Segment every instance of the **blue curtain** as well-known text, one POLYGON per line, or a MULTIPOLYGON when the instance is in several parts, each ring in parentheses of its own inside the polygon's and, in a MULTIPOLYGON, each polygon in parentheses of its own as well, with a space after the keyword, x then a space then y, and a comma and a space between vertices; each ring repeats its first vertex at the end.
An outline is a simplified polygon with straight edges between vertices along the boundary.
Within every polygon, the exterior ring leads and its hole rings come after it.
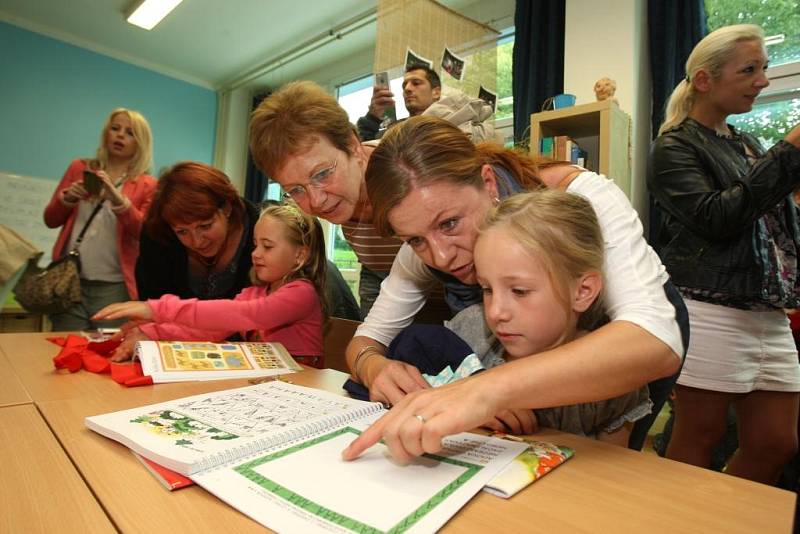
POLYGON ((515 12, 515 39, 513 51, 513 66, 512 79, 514 123, 514 139, 520 141, 529 136, 527 130, 530 125, 530 115, 541 110, 542 105, 548 97, 563 93, 565 24, 565 0, 517 0, 515 12))
MULTIPOLYGON (((652 138, 656 137, 659 128, 664 119, 666 103, 678 82, 685 77, 685 63, 694 46, 707 34, 704 0, 648 0, 649 51, 651 67, 652 95, 652 113, 651 118, 652 138)), ((649 240, 657 252, 657 235, 662 222, 662 216, 651 195, 649 205, 649 240)))
MULTIPOLYGON (((269 178, 260 171, 253 161, 252 155, 248 149, 248 154, 246 171, 245 194, 245 198, 259 207, 264 198, 264 194, 267 188, 269 178)), ((256 109, 263 99, 270 95, 269 91, 264 93, 257 94, 253 97, 251 111, 256 109)))
POLYGON ((707 34, 704 0, 649 0, 648 5, 649 48, 651 68, 652 88, 652 138, 656 137, 658 129, 663 121, 666 103, 678 82, 685 77, 685 63, 694 46, 707 34))

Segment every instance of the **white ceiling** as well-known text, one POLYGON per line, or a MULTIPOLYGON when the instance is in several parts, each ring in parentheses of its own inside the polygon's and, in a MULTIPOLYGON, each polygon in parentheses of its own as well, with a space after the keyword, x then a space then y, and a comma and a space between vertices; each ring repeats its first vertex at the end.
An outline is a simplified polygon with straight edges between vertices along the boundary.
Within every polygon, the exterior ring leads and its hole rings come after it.
MULTIPOLYGON (((317 42, 327 33, 354 19, 366 20, 366 24, 329 44, 323 46, 283 67, 282 75, 290 78, 318 65, 325 65, 365 50, 374 44, 375 26, 368 16, 375 11, 378 0, 185 0, 150 32, 126 23, 124 13, 133 0, 0 0, 0 20, 212 89, 221 89, 236 85, 257 85, 258 77, 248 78, 248 73, 287 55, 304 43, 317 42)), ((470 0, 448 0, 441 2, 454 9, 469 4, 470 0)))

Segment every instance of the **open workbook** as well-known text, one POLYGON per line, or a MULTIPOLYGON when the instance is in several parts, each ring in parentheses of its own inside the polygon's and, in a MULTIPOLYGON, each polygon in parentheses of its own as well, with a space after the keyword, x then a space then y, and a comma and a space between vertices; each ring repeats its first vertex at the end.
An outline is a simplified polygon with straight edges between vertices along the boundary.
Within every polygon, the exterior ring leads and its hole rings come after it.
POLYGON ((351 462, 341 461, 341 451, 385 411, 379 403, 369 403, 279 381, 274 381, 253 386, 210 393, 86 418, 88 428, 120 442, 150 460, 191 477, 195 482, 253 519, 279 532, 432 532, 438 529, 514 458, 526 448, 525 444, 468 433, 447 437, 441 453, 423 456, 403 467, 389 459, 385 445, 377 443, 360 458, 351 462))
POLYGON ((282 344, 274 342, 225 342, 219 343, 191 341, 140 341, 135 344, 134 357, 141 362, 143 375, 152 377, 154 383, 184 381, 210 380, 270 376, 294 372, 303 369, 295 361, 282 344))

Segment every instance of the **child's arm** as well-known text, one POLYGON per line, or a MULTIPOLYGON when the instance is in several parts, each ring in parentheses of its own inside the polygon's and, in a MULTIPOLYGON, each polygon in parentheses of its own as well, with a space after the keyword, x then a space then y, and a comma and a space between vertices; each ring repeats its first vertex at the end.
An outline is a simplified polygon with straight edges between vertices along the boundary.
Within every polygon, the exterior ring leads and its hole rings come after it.
POLYGON ((152 322, 143 324, 139 326, 140 330, 149 338, 153 340, 178 341, 207 341, 218 342, 223 340, 235 332, 230 331, 193 328, 188 326, 175 323, 158 323, 152 322))
MULTIPOLYGON (((150 339, 155 340, 186 341, 220 341, 237 331, 236 329, 224 330, 217 328, 205 328, 168 322, 160 322, 156 318, 155 321, 139 325, 139 329, 150 339)), ((102 309, 93 316, 93 320, 110 320, 122 318, 129 318, 139 320, 154 320, 153 305, 157 306, 160 301, 169 302, 173 301, 184 302, 173 295, 166 295, 158 300, 151 300, 147 302, 131 301, 111 304, 102 309)))
POLYGON ((269 330, 297 322, 312 315, 319 306, 319 301, 313 285, 306 281, 294 281, 280 288, 270 295, 266 295, 263 287, 248 287, 232 300, 210 300, 200 301, 196 299, 182 300, 172 296, 165 296, 158 300, 152 300, 147 303, 151 310, 153 320, 158 323, 177 323, 198 329, 235 331, 248 330, 269 330))

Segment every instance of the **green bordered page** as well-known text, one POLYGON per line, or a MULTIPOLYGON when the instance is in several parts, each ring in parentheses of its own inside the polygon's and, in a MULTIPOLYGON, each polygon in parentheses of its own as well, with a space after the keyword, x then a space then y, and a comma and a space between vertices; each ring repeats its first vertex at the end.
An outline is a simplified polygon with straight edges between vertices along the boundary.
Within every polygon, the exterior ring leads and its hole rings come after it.
POLYGON ((353 462, 341 461, 341 452, 374 417, 372 417, 305 439, 300 439, 285 447, 280 447, 222 467, 193 475, 197 483, 260 523, 279 532, 322 532, 397 533, 432 532, 438 529, 478 492, 492 478, 525 448, 524 444, 473 434, 461 434, 447 438, 445 449, 436 455, 427 455, 403 466, 389 460, 384 444, 374 445, 364 456, 353 462))

